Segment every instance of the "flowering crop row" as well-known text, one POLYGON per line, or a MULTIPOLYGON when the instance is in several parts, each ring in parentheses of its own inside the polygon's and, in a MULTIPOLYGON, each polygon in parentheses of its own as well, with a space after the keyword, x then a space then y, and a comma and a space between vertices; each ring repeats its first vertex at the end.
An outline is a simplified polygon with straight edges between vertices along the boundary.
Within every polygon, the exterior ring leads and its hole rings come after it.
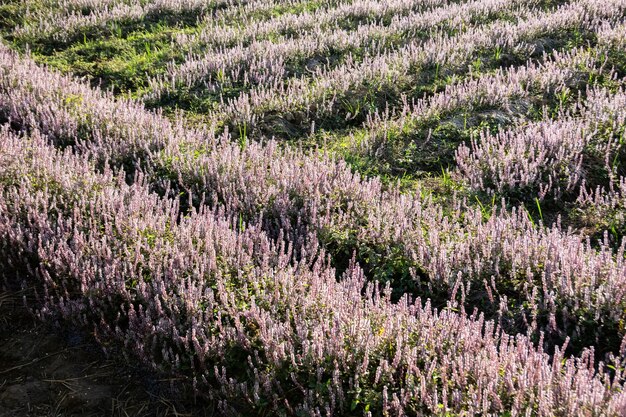
MULTIPOLYGON (((337 55, 361 49, 361 53, 374 52, 384 48, 394 39, 414 37, 415 33, 425 32, 450 27, 455 28, 470 25, 472 20, 478 18, 489 19, 505 12, 523 7, 530 9, 533 4, 526 1, 479 0, 466 3, 445 5, 441 7, 414 12, 402 17, 394 17, 391 23, 377 22, 360 26, 353 30, 338 29, 334 27, 326 28, 326 15, 312 15, 310 21, 316 25, 307 28, 306 35, 289 38, 277 43, 274 39, 237 44, 227 48, 214 49, 199 56, 189 56, 183 64, 171 67, 166 76, 151 80, 151 94, 159 95, 185 88, 192 88, 202 83, 204 91, 213 89, 217 92, 226 85, 243 82, 245 87, 248 83, 270 86, 277 83, 290 73, 291 62, 306 62, 324 56, 330 51, 337 55)), ((273 25, 277 23, 267 22, 268 26, 272 23, 272 31, 278 31, 273 25)), ((357 3, 349 5, 357 10, 357 3)), ((406 1, 399 4, 406 7, 406 1)), ((391 6, 386 4, 385 12, 391 6)), ((340 9, 331 9, 334 13, 340 9)), ((308 69, 314 75, 313 68, 308 69)))
POLYGON ((234 2, 230 0, 155 0, 148 2, 140 0, 121 1, 117 0, 108 0, 104 2, 86 0, 72 1, 50 4, 44 8, 27 9, 23 24, 15 29, 12 36, 29 40, 34 39, 51 39, 58 42, 66 42, 78 34, 88 34, 90 30, 107 28, 111 28, 122 22, 137 21, 150 15, 155 16, 160 14, 183 13, 190 13, 201 14, 210 12, 214 8, 224 7, 234 2))
MULTIPOLYGON (((383 3, 370 0, 359 0, 338 2, 332 1, 325 2, 324 7, 317 8, 313 11, 305 11, 301 13, 287 13, 264 20, 255 18, 259 13, 260 5, 245 5, 241 8, 249 11, 238 13, 242 20, 240 25, 233 25, 231 21, 233 16, 231 11, 217 12, 215 17, 205 19, 204 25, 198 33, 188 34, 179 34, 175 39, 177 44, 185 49, 189 49, 199 51, 207 49, 218 49, 230 47, 241 44, 246 45, 252 42, 284 35, 295 38, 305 35, 310 31, 318 31, 323 28, 332 28, 353 27, 355 21, 370 20, 396 19, 409 13, 423 11, 442 6, 446 3, 441 0, 394 0, 383 3)), ((266 0, 267 5, 272 4, 266 0)))
POLYGON ((24 279, 36 287, 43 303, 37 312, 42 318, 62 318, 92 329, 101 340, 117 340, 129 354, 163 372, 188 379, 202 395, 215 400, 224 412, 251 410, 316 416, 345 414, 386 415, 466 413, 470 415, 535 413, 540 416, 585 416, 594 410, 602 410, 603 415, 620 415, 625 411, 626 401, 620 383, 594 371, 594 363, 589 351, 578 359, 565 359, 558 348, 552 358, 532 346, 524 337, 511 339, 480 318, 433 311, 429 305, 412 304, 405 299, 391 304, 388 295, 368 286, 363 296, 364 279, 357 266, 350 267, 340 282, 321 261, 292 261, 288 250, 271 242, 258 228, 241 226, 238 232, 219 213, 201 209, 180 219, 177 202, 153 195, 141 181, 130 185, 109 172, 95 175, 92 164, 68 152, 60 153, 47 145, 47 139, 34 132, 31 138, 16 136, 2 128, 0 146, 0 230, 3 271, 28 271, 24 279))

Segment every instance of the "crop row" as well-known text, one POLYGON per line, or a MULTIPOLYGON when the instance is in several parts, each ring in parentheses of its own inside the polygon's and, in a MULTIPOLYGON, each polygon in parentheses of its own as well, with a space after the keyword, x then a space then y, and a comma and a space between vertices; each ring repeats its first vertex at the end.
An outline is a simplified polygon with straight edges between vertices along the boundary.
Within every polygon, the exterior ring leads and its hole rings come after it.
POLYGON ((4 127, 0 132, 0 234, 3 271, 21 273, 26 285, 35 287, 43 303, 37 312, 44 318, 69 320, 93 331, 106 347, 113 339, 130 355, 166 374, 185 378, 200 394, 217 402, 223 412, 250 411, 318 416, 340 414, 385 415, 466 413, 470 415, 502 414, 552 416, 585 416, 602 409, 602 415, 622 415, 626 406, 619 361, 614 382, 602 370, 596 375, 592 354, 586 351, 579 359, 566 359, 558 348, 551 357, 531 345, 525 337, 509 338, 480 317, 467 317, 446 311, 438 313, 428 305, 410 303, 406 297, 396 303, 367 283, 357 266, 352 265, 338 283, 332 270, 310 255, 299 262, 292 261, 289 251, 268 239, 258 228, 229 221, 215 212, 203 209, 181 217, 176 201, 155 196, 141 180, 130 186, 109 171, 97 175, 92 164, 81 157, 49 147, 47 139, 34 132, 30 138, 13 135, 4 127))
POLYGON ((116 2, 109 4, 103 4, 91 10, 87 5, 86 11, 81 7, 77 10, 66 8, 51 7, 43 10, 38 9, 24 17, 24 23, 15 29, 11 36, 27 39, 51 39, 55 41, 67 41, 79 34, 87 34, 90 30, 103 29, 109 27, 115 27, 117 23, 141 20, 147 16, 154 16, 161 14, 201 13, 230 3, 230 0, 218 0, 214 2, 203 0, 157 0, 146 3, 140 0, 135 0, 130 2, 116 2))
POLYGON ((615 175, 616 163, 622 147, 622 137, 626 124, 626 114, 623 108, 626 97, 622 90, 615 94, 595 90, 582 104, 581 115, 570 117, 566 116, 500 132, 494 135, 485 133, 471 143, 470 147, 462 145, 457 152, 457 162, 463 175, 473 187, 486 191, 511 192, 525 193, 543 200, 548 195, 554 198, 561 198, 564 193, 576 193, 584 177, 590 177, 590 186, 594 186, 593 181, 598 181, 597 176, 608 178, 615 175), (595 168, 604 172, 588 172, 595 168), (600 166, 593 165, 600 160, 600 166))
POLYGON ((209 49, 219 49, 232 47, 238 45, 247 45, 255 41, 273 39, 280 40, 284 37, 297 38, 311 31, 319 31, 323 29, 342 28, 347 29, 356 27, 355 22, 373 20, 382 24, 386 20, 392 20, 412 12, 424 11, 443 6, 442 0, 422 0, 418 1, 402 0, 394 0, 384 3, 367 0, 329 2, 323 7, 303 11, 299 13, 286 13, 264 20, 253 18, 259 11, 258 7, 251 9, 248 15, 253 17, 245 19, 246 15, 242 14, 243 21, 237 25, 233 24, 231 14, 217 13, 215 18, 206 19, 205 24, 198 33, 178 35, 175 40, 177 45, 187 50, 198 51, 209 49))
POLYGON ((276 84, 285 76, 292 76, 294 63, 312 63, 306 66, 310 73, 315 74, 315 62, 332 51, 334 61, 346 53, 357 51, 361 54, 380 50, 388 46, 391 41, 415 37, 415 33, 424 33, 437 29, 455 28, 470 24, 475 18, 488 19, 523 6, 530 9, 532 5, 527 2, 507 2, 498 0, 490 1, 480 0, 460 4, 452 4, 429 10, 414 12, 402 17, 394 17, 391 23, 377 22, 360 26, 353 30, 348 30, 333 28, 326 29, 324 16, 315 16, 315 26, 307 28, 307 34, 277 42, 273 39, 253 42, 207 52, 200 56, 189 56, 183 64, 171 67, 166 76, 151 80, 151 94, 161 94, 168 93, 184 88, 192 88, 202 83, 202 88, 217 91, 228 84, 240 83, 248 79, 250 83, 268 86, 276 84))

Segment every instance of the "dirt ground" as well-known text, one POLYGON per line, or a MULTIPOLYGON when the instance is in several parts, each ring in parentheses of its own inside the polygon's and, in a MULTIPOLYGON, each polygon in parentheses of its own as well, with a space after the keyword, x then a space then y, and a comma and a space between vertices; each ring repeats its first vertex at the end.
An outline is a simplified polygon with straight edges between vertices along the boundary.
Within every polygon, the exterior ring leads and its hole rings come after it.
POLYGON ((0 417, 109 416, 217 416, 212 407, 206 404, 198 405, 189 393, 181 392, 175 381, 162 380, 141 369, 136 369, 118 361, 105 358, 102 352, 88 336, 72 330, 61 330, 41 324, 25 309, 17 296, 0 292, 0 417))

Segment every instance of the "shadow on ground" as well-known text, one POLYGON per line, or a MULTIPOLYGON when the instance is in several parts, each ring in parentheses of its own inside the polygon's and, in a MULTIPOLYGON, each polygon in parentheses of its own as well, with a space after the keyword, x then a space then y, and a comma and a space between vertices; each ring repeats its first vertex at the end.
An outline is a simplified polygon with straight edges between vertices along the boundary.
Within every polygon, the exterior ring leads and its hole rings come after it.
POLYGON ((163 380, 140 369, 135 369, 116 360, 106 359, 101 350, 88 336, 75 331, 52 328, 42 324, 31 315, 16 295, 0 292, 0 417, 107 416, 218 416, 212 406, 200 405, 173 380, 163 380))

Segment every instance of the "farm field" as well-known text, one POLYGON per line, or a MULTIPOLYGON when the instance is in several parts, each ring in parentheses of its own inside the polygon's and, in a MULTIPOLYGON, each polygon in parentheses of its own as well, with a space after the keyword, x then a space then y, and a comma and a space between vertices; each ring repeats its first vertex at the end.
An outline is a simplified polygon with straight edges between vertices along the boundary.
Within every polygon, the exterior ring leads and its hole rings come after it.
MULTIPOLYGON (((109 404, 108 415, 176 415, 173 397, 185 393, 185 415, 257 416, 626 416, 626 5, 624 0, 4 0, 0 1, 0 315, 0 413, 16 414, 4 400, 9 387, 2 374, 16 375, 17 351, 28 364, 41 346, 23 344, 29 333, 60 350, 59 335, 81 335, 92 350, 74 355, 88 369, 132 368, 132 376, 109 370, 94 374, 92 397, 79 397, 76 388, 62 397, 79 398, 70 410, 64 400, 23 415, 80 415, 83 403, 109 404), (136 389, 115 391, 117 380, 136 389), (141 394, 135 384, 152 386, 141 394)), ((64 381, 79 379, 72 370, 64 381)))

